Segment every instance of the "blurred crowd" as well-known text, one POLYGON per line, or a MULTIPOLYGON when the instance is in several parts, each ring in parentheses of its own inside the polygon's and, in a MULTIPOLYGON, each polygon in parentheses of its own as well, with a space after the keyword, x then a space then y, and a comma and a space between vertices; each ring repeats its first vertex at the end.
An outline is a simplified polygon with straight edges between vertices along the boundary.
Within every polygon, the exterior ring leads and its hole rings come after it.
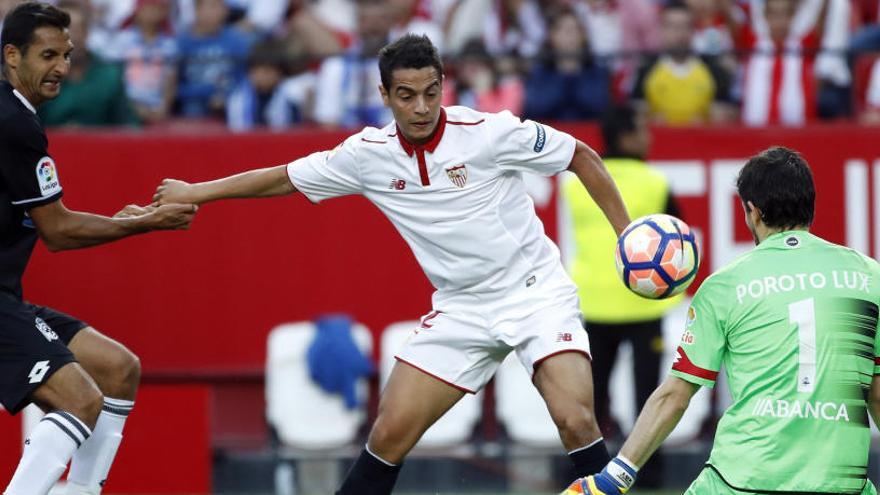
MULTIPOLYGON (((656 125, 742 124, 799 126, 813 121, 845 119, 880 125, 880 60, 874 52, 880 52, 880 0, 54 0, 73 17, 70 31, 75 47, 71 72, 60 97, 40 108, 47 126, 160 125, 185 119, 224 123, 237 132, 260 128, 283 129, 302 124, 347 127, 386 124, 392 117, 381 101, 376 57, 381 46, 406 32, 424 33, 437 45, 446 65, 444 105, 461 104, 485 111, 507 110, 529 118, 553 121, 596 119, 616 102, 632 102, 656 125)), ((1 18, 21 0, 0 0, 1 18)))

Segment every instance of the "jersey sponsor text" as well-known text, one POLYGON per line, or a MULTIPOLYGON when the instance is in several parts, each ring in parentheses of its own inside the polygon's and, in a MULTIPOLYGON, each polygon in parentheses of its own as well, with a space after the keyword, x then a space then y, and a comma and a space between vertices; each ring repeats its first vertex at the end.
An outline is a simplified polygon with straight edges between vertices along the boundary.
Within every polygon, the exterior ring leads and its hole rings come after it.
POLYGON ((758 400, 752 410, 752 415, 764 417, 815 419, 838 422, 842 421, 849 422, 850 418, 845 404, 832 402, 775 399, 771 397, 763 397, 758 400))

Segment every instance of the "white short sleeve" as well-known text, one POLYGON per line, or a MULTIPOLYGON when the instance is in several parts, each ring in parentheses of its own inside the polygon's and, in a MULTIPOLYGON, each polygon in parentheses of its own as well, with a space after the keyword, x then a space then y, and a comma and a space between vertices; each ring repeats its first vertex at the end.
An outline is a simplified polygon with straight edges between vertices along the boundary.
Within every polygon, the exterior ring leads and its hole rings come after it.
POLYGON ((310 201, 317 203, 325 199, 361 193, 362 188, 355 150, 356 143, 360 138, 360 133, 349 138, 332 150, 318 152, 291 162, 287 167, 288 176, 295 187, 307 196, 310 201))
POLYGON ((493 150, 495 162, 501 169, 535 173, 547 176, 554 175, 568 168, 574 155, 576 140, 568 134, 530 120, 521 121, 509 112, 506 111, 488 116, 487 121, 489 125, 490 141, 493 150))

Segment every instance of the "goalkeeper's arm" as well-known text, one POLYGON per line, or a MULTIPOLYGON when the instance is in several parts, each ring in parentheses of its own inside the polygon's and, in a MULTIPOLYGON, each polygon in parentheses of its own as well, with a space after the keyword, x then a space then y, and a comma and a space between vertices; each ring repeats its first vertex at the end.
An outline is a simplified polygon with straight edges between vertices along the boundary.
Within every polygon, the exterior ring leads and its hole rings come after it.
POLYGON ((637 420, 633 430, 619 453, 640 467, 643 466, 676 426, 689 405, 690 400, 699 386, 675 376, 669 376, 652 394, 647 401, 637 420))
POLYGON ((674 376, 669 376, 652 394, 639 415, 633 430, 618 455, 602 472, 578 481, 585 493, 596 495, 618 495, 627 492, 635 481, 637 470, 645 464, 678 423, 689 404, 691 398, 700 386, 674 376))

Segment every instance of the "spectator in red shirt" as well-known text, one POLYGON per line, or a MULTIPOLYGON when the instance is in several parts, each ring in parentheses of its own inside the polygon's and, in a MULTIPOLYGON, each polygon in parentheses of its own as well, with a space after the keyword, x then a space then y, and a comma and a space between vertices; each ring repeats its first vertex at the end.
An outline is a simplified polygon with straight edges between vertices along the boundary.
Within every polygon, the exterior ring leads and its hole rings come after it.
POLYGON ((765 0, 762 11, 751 10, 752 24, 740 33, 739 48, 750 53, 745 61, 742 95, 742 119, 745 124, 755 126, 782 124, 795 126, 802 125, 816 117, 816 80, 813 69, 815 54, 819 47, 820 33, 815 29, 802 34, 792 27, 797 6, 795 0, 765 0))

